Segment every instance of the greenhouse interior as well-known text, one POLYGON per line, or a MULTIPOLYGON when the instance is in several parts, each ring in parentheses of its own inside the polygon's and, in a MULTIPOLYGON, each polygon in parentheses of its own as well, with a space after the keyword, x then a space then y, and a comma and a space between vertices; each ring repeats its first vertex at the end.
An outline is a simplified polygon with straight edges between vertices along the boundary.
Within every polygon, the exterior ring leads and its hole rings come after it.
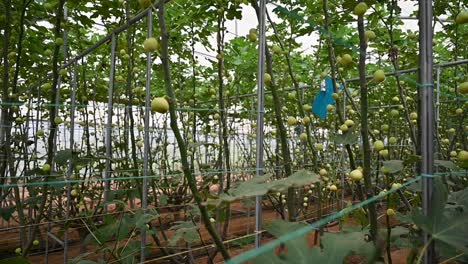
POLYGON ((308 264, 313 263, 451 264, 468 263, 468 2, 464 0, 177 0, 2 0, 0 7, 0 54, 0 264, 24 263, 117 264, 148 263, 308 264))

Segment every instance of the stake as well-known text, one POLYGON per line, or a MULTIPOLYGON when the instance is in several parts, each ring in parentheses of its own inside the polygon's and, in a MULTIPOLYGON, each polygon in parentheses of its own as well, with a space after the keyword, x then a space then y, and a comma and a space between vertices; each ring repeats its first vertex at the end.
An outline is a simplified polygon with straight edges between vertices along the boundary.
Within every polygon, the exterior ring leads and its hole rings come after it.
POLYGON ((439 123, 440 113, 440 105, 439 107, 440 99, 440 81, 441 67, 437 67, 436 74, 436 93, 436 110, 435 108, 436 114, 436 122, 439 123))
MULTIPOLYGON (((148 181, 147 177, 149 174, 149 153, 150 149, 149 130, 150 121, 151 93, 151 73, 152 57, 151 52, 147 52, 146 83, 145 107, 144 126, 144 142, 143 175, 142 197, 142 201, 141 205, 144 213, 146 212, 147 206, 148 185, 148 181)), ((141 231, 141 250, 140 261, 142 264, 145 260, 146 236, 146 230, 144 227, 141 231)), ((153 33, 152 30, 152 10, 149 10, 147 17, 147 37, 151 38, 153 33)))
MULTIPOLYGON (((433 146, 434 118, 433 93, 433 50, 432 43, 433 39, 432 18, 432 1, 426 0, 419 0, 419 24, 420 38, 419 43, 420 49, 419 60, 420 64, 419 79, 420 85, 419 89, 420 101, 420 113, 421 119, 420 123, 421 135, 420 141, 422 162, 421 163, 421 173, 424 175, 431 175, 433 172, 433 146)), ((431 177, 424 177, 422 181, 423 203, 423 212, 427 217, 431 212, 431 203, 433 188, 433 183, 431 177)), ((434 257, 434 245, 432 242, 424 253, 424 264, 433 263, 434 257)), ((430 234, 424 231, 424 243, 430 243, 430 234)))
MULTIPOLYGON (((69 143, 70 149, 73 153, 74 147, 74 136, 75 130, 74 131, 75 120, 74 122, 75 116, 76 100, 77 78, 78 72, 77 65, 75 62, 74 67, 72 84, 71 97, 70 120, 70 134, 69 143)), ((69 183, 67 183, 67 197, 65 219, 66 219, 65 223, 64 240, 64 263, 67 263, 68 255, 68 222, 70 215, 70 207, 71 191, 71 187, 69 183)), ((66 181, 69 181, 73 172, 73 168, 74 164, 73 162, 73 158, 70 158, 69 166, 66 177, 66 181)))
MULTIPOLYGON (((77 84, 77 65, 75 62, 74 67, 73 78, 72 82, 71 101, 72 106, 70 109, 70 148, 73 152, 74 137, 74 133, 75 101, 75 95, 77 84)), ((66 218, 64 230, 64 241, 63 239, 64 254, 63 258, 65 263, 69 262, 68 261, 68 221, 70 213, 71 185, 67 184, 67 197, 65 217, 66 218)), ((68 37, 67 30, 64 30, 63 34, 64 44, 63 48, 64 56, 64 64, 67 60, 68 42, 68 37)), ((73 170, 73 166, 72 159, 70 159, 68 171, 66 177, 66 181, 70 180, 71 174, 73 170)), ((67 17, 68 10, 66 4, 64 6, 64 20, 66 23, 68 16, 67 17)), ((60 89, 57 89, 56 105, 60 102, 60 89)), ((57 148, 57 143, 53 145, 57 148)), ((61 77, 59 77, 59 82, 60 84, 61 77)), ((66 138, 65 132, 63 137, 66 138)), ((55 109, 58 111, 58 108, 55 109)), ((58 130, 57 133, 58 136, 58 130)))
POLYGON ((115 73, 115 59, 116 39, 116 35, 112 33, 111 38, 111 47, 110 70, 109 86, 108 99, 108 111, 107 116, 106 137, 105 141, 106 149, 106 169, 104 177, 104 202, 107 202, 108 196, 108 192, 110 188, 110 184, 109 179, 111 175, 111 160, 112 154, 111 150, 112 142, 112 123, 113 101, 114 75, 115 73))
MULTIPOLYGON (((257 121, 256 150, 256 176, 261 176, 263 173, 263 158, 264 114, 264 83, 265 71, 264 67, 265 61, 265 24, 266 4, 266 0, 260 0, 259 9, 259 39, 258 62, 257 91, 258 95, 257 108, 257 121)), ((256 248, 260 247, 261 241, 262 217, 262 196, 257 196, 255 203, 255 246, 256 248)))
MULTIPOLYGON (((340 210, 345 208, 345 195, 344 191, 345 185, 345 166, 346 152, 346 148, 345 144, 342 145, 341 162, 341 182, 340 180, 341 186, 341 193, 340 210)), ((343 95, 343 120, 346 120, 347 115, 346 108, 346 101, 347 97, 345 92, 343 95)), ((342 221, 340 221, 340 230, 342 230, 342 221)))

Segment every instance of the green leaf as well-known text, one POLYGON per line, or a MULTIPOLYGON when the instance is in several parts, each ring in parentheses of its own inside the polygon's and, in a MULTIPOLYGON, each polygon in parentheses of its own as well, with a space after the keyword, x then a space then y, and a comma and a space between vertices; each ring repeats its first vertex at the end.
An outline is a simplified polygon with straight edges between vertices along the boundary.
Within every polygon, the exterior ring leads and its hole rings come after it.
POLYGON ((230 189, 229 193, 225 193, 220 195, 220 200, 227 202, 231 202, 237 200, 255 196, 261 196, 265 194, 270 191, 282 191, 290 187, 299 187, 319 181, 319 176, 316 174, 306 170, 302 170, 292 174, 290 177, 278 180, 271 180, 272 175, 265 175, 257 177, 254 177, 248 181, 242 182, 237 186, 230 189))
POLYGON ((464 215, 468 213, 468 188, 463 190, 456 192, 451 193, 448 198, 446 206, 446 215, 449 217, 459 217, 460 215, 464 215))
POLYGON ((253 244, 255 240, 255 237, 253 236, 247 236, 249 237, 240 238, 242 239, 235 240, 232 242, 230 243, 234 246, 238 247, 242 247, 246 246, 250 244, 253 244))
POLYGON ((87 260, 81 260, 77 262, 75 263, 77 264, 98 264, 98 262, 87 260))
POLYGON ((350 233, 326 234, 322 239, 322 244, 325 250, 322 253, 322 255, 327 261, 323 263, 343 263, 345 258, 350 255, 358 255, 370 258, 374 254, 375 250, 373 244, 365 241, 365 236, 364 232, 354 232, 350 233))
POLYGON ((261 176, 255 177, 247 181, 241 183, 235 187, 230 189, 228 194, 224 193, 220 194, 220 199, 224 201, 231 202, 240 199, 256 196, 260 196, 266 194, 268 191, 269 183, 266 182, 273 176, 270 174, 261 176))
POLYGON ((421 156, 417 155, 409 155, 409 157, 404 160, 404 166, 408 166, 416 163, 420 161, 421 160, 421 156))
POLYGON ((396 173, 404 169, 403 161, 401 160, 389 160, 387 161, 383 161, 383 166, 384 166, 388 169, 390 173, 396 173))
MULTIPOLYGON (((390 241, 393 242, 399 239, 403 236, 408 234, 409 230, 406 228, 402 226, 397 226, 391 229, 390 241)), ((379 233, 381 238, 386 241, 388 236, 387 233, 387 229, 385 228, 381 228, 383 229, 379 229, 379 233)))
POLYGON ((74 258, 70 260, 70 264, 96 264, 97 262, 87 260, 83 259, 93 254, 92 252, 87 252, 82 254, 81 254, 74 258))
POLYGON ((244 208, 250 208, 254 206, 255 204, 255 200, 251 198, 249 199, 243 199, 241 202, 241 203, 244 208))
POLYGON ((335 136, 333 140, 334 140, 336 144, 351 145, 356 144, 358 140, 359 136, 359 133, 351 133, 351 131, 349 131, 345 133, 340 135, 335 136))
POLYGON ((437 166, 443 167, 450 170, 458 170, 459 168, 456 164, 451 161, 443 160, 434 160, 434 165, 437 166))
POLYGON ((147 224, 152 221, 158 218, 160 216, 156 213, 157 214, 145 213, 147 214, 139 215, 137 216, 136 227, 141 229, 144 228, 146 229, 146 224, 147 224))
POLYGON ((140 248, 141 242, 139 241, 132 241, 127 245, 122 248, 120 252, 120 259, 121 263, 126 264, 135 264, 139 262, 135 260, 135 256, 140 252, 140 248))
POLYGON ((11 207, 6 207, 0 208, 0 217, 6 221, 9 221, 13 213, 15 212, 16 208, 15 206, 9 206, 11 207))
POLYGON ((198 228, 193 222, 189 221, 184 222, 178 221, 176 225, 172 226, 170 229, 172 230, 176 230, 175 234, 169 239, 169 244, 170 246, 174 246, 182 239, 186 241, 188 243, 194 243, 199 241, 200 239, 198 232, 197 233, 198 228))
POLYGON ((236 56, 232 62, 234 65, 239 66, 237 65, 242 65, 243 63, 243 61, 241 57, 239 56, 237 56, 237 58, 236 56))
POLYGON ((162 206, 166 206, 168 203, 168 196, 163 194, 158 196, 159 201, 159 205, 162 206))
POLYGON ((181 240, 183 235, 183 232, 175 232, 175 233, 169 240, 169 246, 174 246, 178 243, 177 242, 181 240))
MULTIPOLYGON (((344 232, 335 234, 329 233, 325 233, 321 238, 323 249, 317 246, 311 248, 307 238, 307 234, 287 242, 283 246, 283 252, 277 248, 276 252, 271 252, 263 254, 253 259, 253 263, 293 263, 302 264, 311 263, 311 259, 315 263, 343 263, 346 257, 352 255, 358 255, 368 257, 373 255, 375 251, 372 243, 364 241, 365 236, 364 232, 344 232)), ((306 226, 306 224, 282 221, 284 220, 275 220, 265 226, 267 231, 277 237, 282 236, 306 226)))
POLYGON ((0 260, 0 264, 30 264, 29 260, 23 257, 14 257, 16 258, 11 258, 0 260))
POLYGON ((459 161, 458 164, 459 167, 463 169, 468 169, 468 161, 463 161, 465 162, 459 161))
POLYGON ((441 260, 446 259, 450 259, 454 257, 454 256, 458 256, 457 261, 452 263, 467 263, 468 261, 468 254, 463 254, 465 255, 460 256, 460 252, 455 248, 448 244, 440 241, 435 241, 435 247, 438 253, 441 257, 441 260))
POLYGON ((413 223, 413 221, 410 214, 406 215, 403 214, 399 212, 396 212, 396 218, 400 221, 406 223, 413 223))
POLYGON ((116 225, 116 221, 109 223, 99 227, 93 234, 89 233, 85 239, 85 243, 99 245, 99 242, 103 244, 104 244, 112 238, 116 231, 118 227, 116 225))
POLYGON ((412 184, 406 186, 406 189, 410 190, 408 191, 417 192, 422 192, 422 186, 421 182, 415 182, 411 183, 412 184))
MULTIPOLYGON (((450 245, 459 251, 468 254, 468 244, 466 238, 468 235, 468 211, 462 211, 455 213, 451 210, 447 211, 446 207, 446 203, 448 199, 448 191, 441 178, 434 178, 434 191, 432 199, 432 210, 428 216, 424 215, 421 209, 416 209, 411 212, 411 217, 414 223, 430 234, 434 240, 450 245)), ((450 199, 452 201, 458 198, 462 198, 461 203, 465 203, 467 195, 463 193, 460 193, 450 199)))
POLYGON ((320 181, 320 179, 318 175, 310 171, 305 170, 301 170, 294 173, 290 176, 287 178, 271 182, 271 188, 269 189, 276 191, 280 191, 285 190, 290 187, 300 187, 313 183, 320 181))
POLYGON ((196 216, 200 216, 201 214, 200 210, 197 206, 193 205, 191 205, 191 209, 190 211, 191 215, 195 217, 196 216))
POLYGON ((114 229, 115 235, 115 239, 119 241, 126 238, 134 227, 135 218, 131 215, 125 215, 121 221, 117 221, 113 224, 115 227, 115 231, 114 229))
POLYGON ((195 243, 199 241, 200 240, 198 232, 197 233, 196 229, 188 229, 190 230, 186 230, 184 234, 184 240, 188 243, 195 243))
POLYGON ((68 161, 72 158, 72 150, 70 149, 64 149, 66 150, 61 150, 57 152, 55 158, 55 162, 58 164, 56 165, 62 166, 66 165, 68 161))

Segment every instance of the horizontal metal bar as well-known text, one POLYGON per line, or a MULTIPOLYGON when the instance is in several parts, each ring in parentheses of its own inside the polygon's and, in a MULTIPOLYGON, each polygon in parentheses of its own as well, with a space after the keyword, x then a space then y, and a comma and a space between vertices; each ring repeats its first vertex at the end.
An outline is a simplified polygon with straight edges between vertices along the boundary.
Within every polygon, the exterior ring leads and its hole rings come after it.
POLYGON ((367 108, 372 109, 387 108, 389 108, 398 107, 402 105, 403 104, 398 104, 396 105, 390 105, 374 106, 370 106, 367 108))
POLYGON ((462 64, 468 63, 468 59, 463 59, 465 60, 460 60, 456 61, 448 62, 437 64, 434 65, 434 68, 438 68, 441 67, 439 68, 445 67, 454 66, 462 64))
POLYGON ((132 18, 125 24, 115 29, 109 34, 105 37, 92 46, 87 49, 83 52, 67 62, 66 64, 62 65, 61 69, 62 69, 66 68, 72 64, 90 53, 97 48, 111 39, 112 34, 118 35, 120 33, 124 31, 136 23, 143 18, 146 17, 148 12, 152 7, 149 7, 132 18))
MULTIPOLYGON (((466 60, 462 60, 437 64, 434 65, 434 68, 440 68, 454 66, 468 63, 468 59, 464 59, 466 60)), ((412 69, 403 70, 395 72, 385 73, 387 77, 388 76, 393 76, 397 74, 405 74, 414 72, 418 72, 418 68, 410 68, 412 69)), ((253 97, 257 95, 256 93, 248 93, 250 94, 237 95, 231 96, 226 99, 235 99, 249 97, 253 97)), ((353 78, 345 80, 346 83, 350 82, 354 82, 359 80, 359 78, 353 78)), ((295 91, 295 88, 286 88, 281 91, 286 92, 295 91)), ((306 86, 300 87, 299 90, 309 88, 311 88, 311 86, 307 85, 306 86)), ((374 75, 369 75, 365 77, 367 78, 365 79, 372 79, 374 75)), ((271 91, 265 91, 265 94, 271 94, 271 91)), ((211 102, 215 102, 217 100, 212 100, 207 102, 207 103, 211 102)))
POLYGON ((63 247, 64 246, 64 242, 62 241, 57 237, 53 234, 49 232, 47 232, 47 235, 57 242, 63 247))
MULTIPOLYGON (((420 18, 416 17, 404 16, 400 16, 397 18, 404 20, 417 20, 420 18)), ((438 21, 445 22, 453 22, 453 20, 446 19, 442 19, 437 17, 435 17, 438 21)))
MULTIPOLYGON (((129 20, 129 22, 115 29, 110 33, 106 36, 93 45, 64 64, 59 67, 59 70, 65 69, 71 65, 92 52, 110 40, 113 34, 117 35, 127 29, 146 16, 148 12, 152 7, 149 7, 135 16, 129 20)), ((51 72, 48 74, 34 85, 30 86, 30 89, 36 88, 48 79, 52 77, 53 72, 51 72)))
MULTIPOLYGON (((463 60, 448 62, 437 64, 434 65, 434 68, 440 68, 454 66, 468 63, 468 59, 465 59, 463 60)), ((395 72, 385 73, 386 76, 392 76, 396 75, 409 73, 416 72, 420 69, 418 68, 410 68, 412 69, 403 70, 395 72)), ((352 82, 359 81, 359 78, 354 78, 350 79, 344 81, 346 82, 352 82)), ((373 75, 370 75, 366 76, 366 79, 372 79, 373 77, 373 75)))

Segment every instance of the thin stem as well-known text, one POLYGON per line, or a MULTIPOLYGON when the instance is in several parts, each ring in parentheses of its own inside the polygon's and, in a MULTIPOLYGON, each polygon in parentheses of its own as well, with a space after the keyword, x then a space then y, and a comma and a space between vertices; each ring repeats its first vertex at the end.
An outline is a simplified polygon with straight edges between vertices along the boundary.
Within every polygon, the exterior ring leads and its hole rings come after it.
POLYGON ((439 263, 441 264, 445 264, 452 263, 452 261, 464 255, 465 255, 465 253, 461 253, 457 255, 455 255, 455 256, 443 261, 444 262, 439 263))
POLYGON ((424 246, 421 250, 419 256, 418 254, 418 259, 416 264, 421 264, 423 259, 424 254, 429 247, 431 246, 432 242, 432 238, 429 239, 429 240, 424 246))

